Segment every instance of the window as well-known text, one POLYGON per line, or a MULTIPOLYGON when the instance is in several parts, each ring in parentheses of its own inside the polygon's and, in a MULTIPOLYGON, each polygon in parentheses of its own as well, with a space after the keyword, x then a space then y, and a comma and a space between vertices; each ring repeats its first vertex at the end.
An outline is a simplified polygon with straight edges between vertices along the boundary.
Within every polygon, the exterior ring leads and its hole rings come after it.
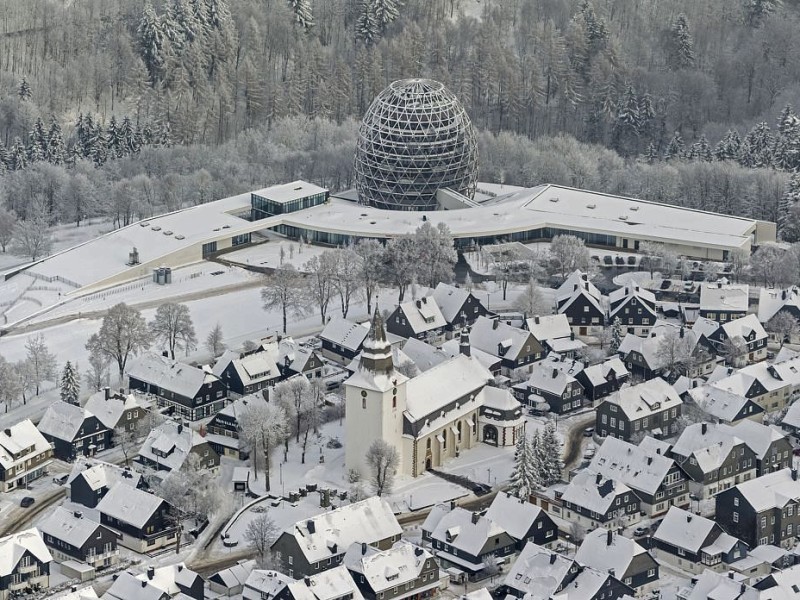
POLYGON ((291 554, 288 558, 288 563, 289 565, 293 565, 293 557, 291 554))
POLYGON ((739 499, 740 498, 736 497, 733 502, 734 506, 739 506, 739 499))
POLYGON ((733 513, 733 521, 734 523, 738 523, 739 521, 739 513, 735 511, 733 513))
POLYGON ((677 551, 678 556, 685 556, 685 552, 683 548, 678 548, 677 551))

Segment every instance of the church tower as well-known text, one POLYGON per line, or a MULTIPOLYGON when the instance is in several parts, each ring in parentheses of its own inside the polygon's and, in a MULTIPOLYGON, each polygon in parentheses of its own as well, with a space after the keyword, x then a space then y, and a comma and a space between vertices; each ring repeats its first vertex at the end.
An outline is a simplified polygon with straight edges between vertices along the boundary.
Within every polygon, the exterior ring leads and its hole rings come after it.
POLYGON ((365 477, 368 473, 365 458, 368 449, 375 440, 380 439, 395 447, 400 458, 397 473, 402 472, 403 457, 402 452, 403 414, 406 408, 406 386, 407 378, 394 369, 391 344, 387 340, 383 320, 376 305, 368 336, 363 344, 358 370, 344 383, 346 407, 345 422, 345 460, 347 470, 356 469, 365 477))

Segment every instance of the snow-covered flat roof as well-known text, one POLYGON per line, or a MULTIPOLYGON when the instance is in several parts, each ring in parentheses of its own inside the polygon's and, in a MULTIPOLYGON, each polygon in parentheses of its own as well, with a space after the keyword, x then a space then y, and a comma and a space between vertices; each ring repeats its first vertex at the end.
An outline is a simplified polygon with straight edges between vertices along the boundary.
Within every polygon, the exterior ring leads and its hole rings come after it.
POLYGON ((308 197, 314 195, 328 192, 328 189, 300 180, 296 181, 260 189, 251 193, 274 202, 283 204, 291 201, 308 197))
POLYGON ((747 311, 749 299, 749 286, 745 284, 704 283, 701 287, 700 294, 700 310, 741 311, 747 311))

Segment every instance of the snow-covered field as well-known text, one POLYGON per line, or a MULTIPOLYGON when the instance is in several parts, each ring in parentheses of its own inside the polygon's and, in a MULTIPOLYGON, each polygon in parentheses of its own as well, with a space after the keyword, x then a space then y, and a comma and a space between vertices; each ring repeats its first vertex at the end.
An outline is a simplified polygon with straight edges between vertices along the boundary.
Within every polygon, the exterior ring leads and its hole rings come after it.
POLYGON ((303 264, 315 256, 322 254, 327 248, 305 244, 283 239, 275 238, 270 241, 225 254, 223 259, 243 265, 249 265, 257 267, 274 268, 290 264, 301 271, 303 264), (281 262, 281 248, 285 254, 281 262))

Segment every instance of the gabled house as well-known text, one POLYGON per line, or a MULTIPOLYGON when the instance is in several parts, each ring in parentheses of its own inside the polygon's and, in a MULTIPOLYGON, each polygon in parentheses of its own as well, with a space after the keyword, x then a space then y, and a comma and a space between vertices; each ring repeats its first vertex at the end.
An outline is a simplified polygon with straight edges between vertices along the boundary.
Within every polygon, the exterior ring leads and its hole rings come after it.
POLYGON ((597 571, 610 574, 635 590, 638 597, 655 588, 659 578, 659 565, 650 553, 640 544, 634 540, 623 536, 611 530, 599 528, 587 533, 575 555, 575 562, 584 567, 589 567, 597 571))
POLYGON ((387 502, 379 497, 372 497, 365 500, 344 506, 299 522, 285 529, 271 547, 272 552, 279 552, 283 571, 296 578, 303 578, 339 566, 348 548, 355 543, 366 543, 382 550, 388 549, 399 540, 402 530, 387 502))
MULTIPOLYGON (((343 566, 338 566, 317 574, 306 577, 301 580, 290 581, 287 585, 284 593, 279 600, 335 600, 365 600, 349 571, 343 566)), ((243 600, 250 600, 251 596, 245 596, 243 600)), ((263 600, 263 595, 259 598, 263 600)))
POLYGON ((321 378, 323 373, 323 360, 314 349, 298 344, 291 336, 282 336, 273 341, 267 341, 262 344, 261 348, 271 353, 284 380, 297 375, 303 375, 308 379, 321 378))
POLYGON ((620 358, 611 357, 600 363, 586 366, 575 374, 575 377, 584 389, 584 396, 592 403, 596 402, 618 390, 630 379, 630 373, 620 358))
POLYGON ((212 417, 207 426, 207 432, 204 438, 219 456, 229 456, 244 460, 248 457, 249 453, 241 448, 239 443, 240 419, 246 414, 247 410, 256 405, 266 405, 267 401, 261 392, 241 397, 233 401, 212 417))
POLYGON ((572 273, 556 291, 556 303, 557 313, 565 315, 573 331, 578 335, 582 336, 599 334, 606 324, 606 311, 604 305, 604 299, 600 291, 590 282, 587 274, 579 270, 572 273))
POLYGON ((708 381, 711 385, 745 397, 754 401, 766 411, 780 411, 795 397, 800 386, 800 359, 794 358, 783 362, 770 364, 765 361, 749 365, 737 370, 730 367, 719 367, 709 376, 708 381))
POLYGON ((748 447, 754 453, 756 461, 756 476, 760 477, 765 474, 790 467, 792 463, 793 446, 787 435, 774 426, 769 426, 753 421, 748 420, 741 422, 730 428, 733 435, 743 440, 748 447))
POLYGON ((131 363, 128 369, 129 389, 138 391, 156 396, 158 406, 169 408, 175 417, 195 421, 211 416, 223 408, 226 398, 226 385, 215 375, 202 369, 152 353, 139 357, 131 363))
POLYGON ((504 594, 516 598, 546 599, 556 597, 571 582, 577 577, 581 567, 572 559, 529 541, 524 547, 505 577, 499 591, 504 594))
POLYGON ((577 473, 560 495, 562 510, 561 516, 568 521, 577 523, 589 530, 600 527, 615 528, 623 524, 628 525, 641 519, 641 501, 635 492, 622 482, 607 477, 588 468, 577 473))
POLYGON ((39 431, 53 446, 55 457, 70 462, 79 456, 92 456, 96 453, 112 446, 112 431, 107 427, 94 415, 82 407, 67 403, 59 400, 50 405, 45 412, 37 427, 39 431))
POLYGON ((707 499, 732 486, 756 477, 756 463, 754 451, 742 440, 735 436, 730 426, 702 423, 693 424, 686 427, 670 451, 672 457, 690 478, 689 490, 701 499, 707 499))
POLYGON ((70 489, 70 501, 94 509, 105 494, 115 485, 119 482, 124 482, 132 487, 145 488, 145 482, 141 475, 128 467, 124 467, 101 461, 79 457, 76 461, 66 483, 70 489))
POLYGON ((580 568, 580 570, 576 577, 563 588, 560 594, 556 595, 555 598, 569 599, 582 598, 589 600, 615 600, 619 598, 630 597, 634 592, 633 588, 623 583, 615 575, 588 567, 580 568))
POLYGON ((53 559, 40 534, 36 528, 31 528, 0 538, 0 600, 19 597, 32 592, 48 589, 50 582, 50 567, 53 559))
POLYGON ((0 492, 7 492, 27 485, 45 474, 48 466, 52 463, 53 449, 50 443, 39 431, 29 418, 0 431, 0 492))
POLYGON ((461 330, 472 325, 478 317, 489 316, 489 312, 475 295, 467 289, 440 282, 436 287, 431 295, 439 308, 446 322, 445 329, 447 337, 452 338, 461 330))
POLYGON ((749 286, 745 284, 725 284, 719 282, 715 283, 703 283, 700 287, 700 301, 699 316, 722 323, 740 318, 747 314, 749 306, 749 286))
POLYGON ((519 379, 532 371, 532 364, 543 357, 543 348, 530 332, 512 326, 500 321, 480 316, 475 322, 470 331, 469 340, 470 347, 495 356, 501 360, 501 373, 512 379, 519 379))
POLYGON ((721 323, 710 319, 699 318, 691 329, 710 343, 716 353, 733 359, 733 366, 740 367, 766 359, 768 335, 764 328, 753 313, 742 317, 721 323), (726 349, 729 340, 738 345, 738 354, 734 357, 726 349))
POLYGON ((622 388, 603 399, 596 409, 596 431, 601 436, 609 436, 627 440, 643 434, 668 437, 677 431, 677 420, 681 417, 682 400, 672 386, 660 377, 630 387, 622 388))
POLYGON ((590 470, 628 486, 640 498, 642 510, 651 517, 666 512, 670 506, 689 506, 689 493, 686 475, 674 460, 664 455, 664 451, 658 443, 652 445, 646 444, 647 437, 639 447, 616 438, 608 437, 598 449, 589 466, 590 470))
POLYGON ((228 350, 215 363, 211 372, 226 385, 228 397, 233 399, 252 394, 273 386, 283 378, 271 354, 263 350, 248 354, 243 354, 228 350))
MULTIPOLYGON (((764 287, 760 288, 758 311, 757 315, 760 322, 766 325, 772 318, 781 313, 786 314, 800 321, 800 289, 797 285, 786 289, 774 289, 764 287)), ((793 336, 792 340, 783 340, 779 339, 773 334, 769 334, 774 341, 779 343, 785 341, 796 341, 797 335, 793 336)))
POLYGON ((432 549, 443 565, 448 567, 452 566, 467 573, 470 580, 479 580, 488 576, 487 569, 498 559, 514 554, 517 542, 501 527, 487 517, 460 507, 455 507, 442 517, 430 535, 432 549))
POLYGON ((541 546, 545 546, 558 540, 558 528, 550 516, 540 507, 531 503, 524 499, 518 498, 501 491, 497 494, 486 512, 485 517, 497 525, 516 541, 516 550, 521 550, 527 542, 531 541, 541 546))
POLYGON ((81 511, 72 511, 60 507, 38 524, 43 540, 50 550, 53 557, 57 562, 78 561, 93 567, 97 571, 116 565, 119 561, 119 553, 116 533, 83 515, 81 511))
POLYGON ((554 352, 569 358, 573 358, 575 354, 585 348, 586 344, 575 337, 575 333, 571 328, 566 314, 543 315, 536 315, 525 320, 525 328, 533 334, 543 347, 546 353, 554 352))
POLYGON ((387 332, 405 338, 415 338, 419 340, 435 343, 443 340, 447 322, 441 312, 438 305, 432 296, 422 297, 422 298, 401 303, 391 314, 386 321, 387 332))
POLYGON ((790 405, 780 425, 783 430, 797 439, 800 437, 800 402, 795 402, 790 405))
POLYGON ((613 324, 617 318, 629 334, 647 336, 651 328, 656 322, 658 318, 656 310, 656 300, 654 294, 635 283, 631 283, 610 293, 608 297, 609 309, 608 323, 613 324))
POLYGON ((721 423, 734 424, 749 420, 760 422, 764 414, 764 409, 752 400, 746 397, 712 385, 705 384, 688 390, 683 396, 686 401, 694 404, 700 409, 721 423))
POLYGON ((652 549, 656 558, 681 569, 696 574, 708 569, 718 572, 727 570, 728 565, 746 556, 748 547, 744 542, 726 533, 721 526, 712 520, 672 506, 652 536, 652 549))
MULTIPOLYGON (((424 372, 446 361, 452 357, 451 353, 415 338, 409 338, 403 345, 401 353, 409 360, 413 363, 418 372, 424 372)), ((396 354, 393 358, 396 364, 402 364, 402 361, 398 360, 400 354, 396 354)), ((353 372, 357 369, 357 361, 353 366, 353 372)), ((463 332, 458 335, 467 335, 467 344, 469 335, 463 332)))
MULTIPOLYGON (((247 578, 242 591, 242 596, 243 600, 288 600, 288 586, 294 579, 278 571, 257 569, 253 569, 247 578)), ((334 570, 332 569, 323 573, 326 574, 334 570)), ((355 596, 350 600, 357 600, 355 596)))
POLYGON ((177 528, 171 517, 173 509, 166 501, 155 495, 130 486, 125 483, 116 483, 95 507, 100 515, 100 523, 118 533, 118 544, 140 553, 148 553, 177 542, 177 528))
POLYGON ((736 486, 718 494, 716 498, 716 520, 726 532, 739 538, 751 547, 764 544, 772 544, 784 547, 793 547, 800 524, 800 483, 797 476, 797 470, 788 468, 778 471, 774 471, 736 486))
POLYGON ((119 574, 103 597, 104 600, 148 600, 152 599, 157 600, 205 600, 205 582, 199 574, 189 569, 182 563, 177 564, 160 567, 148 566, 143 574, 130 570, 119 574))
POLYGON ((716 364, 716 358, 709 343, 695 331, 659 320, 651 329, 647 337, 642 337, 631 334, 625 335, 618 349, 617 353, 631 373, 644 379, 651 379, 658 376, 668 375, 674 378, 680 374, 694 379, 711 372, 716 364), (671 366, 669 357, 674 354, 679 361, 671 366))
POLYGON ((135 431, 140 423, 148 413, 148 408, 145 402, 133 394, 115 393, 111 392, 110 387, 106 388, 90 396, 84 406, 85 410, 96 416, 105 427, 112 431, 112 442, 115 430, 135 431))
POLYGON ((220 458, 206 439, 197 432, 181 423, 169 419, 151 431, 139 451, 136 461, 143 465, 158 471, 176 471, 182 468, 191 455, 195 456, 200 467, 214 470, 220 465, 220 458))
POLYGON ((439 567, 433 556, 429 551, 401 539, 391 549, 379 550, 365 543, 351 545, 345 554, 342 564, 347 568, 365 600, 402 600, 409 598, 419 600, 437 595, 439 583, 439 567))
POLYGON ((341 364, 347 364, 360 353, 363 343, 369 332, 369 328, 341 317, 333 317, 327 324, 319 336, 321 343, 321 354, 328 359, 341 364))
POLYGON ((727 573, 719 573, 706 569, 699 576, 695 585, 687 594, 681 596, 687 600, 697 600, 720 599, 724 598, 730 600, 757 600, 761 598, 760 593, 754 588, 747 584, 745 578, 727 573))
POLYGON ((566 414, 583 408, 585 401, 582 385, 567 370, 559 368, 559 364, 553 364, 550 356, 546 359, 538 362, 533 365, 526 381, 513 386, 514 394, 519 401, 535 409, 544 410, 559 414, 566 414))
POLYGON ((207 578, 206 581, 209 592, 214 593, 222 597, 229 597, 242 594, 247 580, 257 565, 256 560, 252 559, 237 562, 235 565, 217 572, 207 578))

